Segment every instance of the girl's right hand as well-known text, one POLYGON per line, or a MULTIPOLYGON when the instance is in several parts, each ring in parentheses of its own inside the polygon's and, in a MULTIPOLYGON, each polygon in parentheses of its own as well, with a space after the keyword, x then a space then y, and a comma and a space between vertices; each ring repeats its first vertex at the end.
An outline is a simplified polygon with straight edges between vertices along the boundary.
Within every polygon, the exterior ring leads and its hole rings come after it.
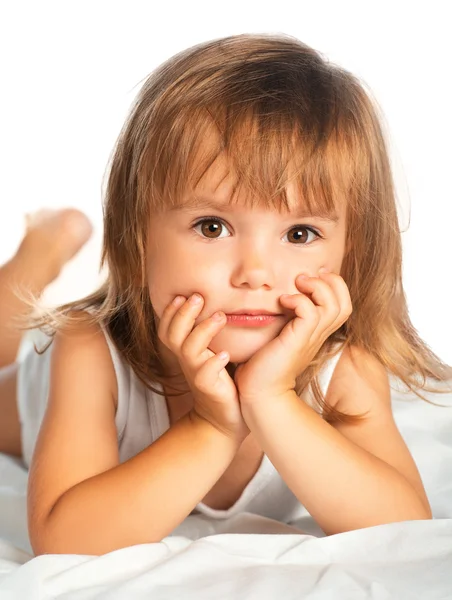
POLYGON ((204 320, 194 327, 194 323, 203 306, 203 298, 198 294, 194 294, 187 300, 182 296, 179 304, 175 304, 173 300, 164 310, 158 328, 158 336, 162 343, 170 349, 177 358, 184 375, 193 395, 194 405, 191 414, 206 420, 223 433, 241 443, 249 435, 249 430, 242 416, 237 387, 225 368, 229 360, 229 356, 222 358, 207 348, 213 338, 226 324, 226 315, 221 311, 204 320), (200 299, 198 304, 192 301, 194 296, 200 299), (220 319, 215 319, 218 314, 220 319))

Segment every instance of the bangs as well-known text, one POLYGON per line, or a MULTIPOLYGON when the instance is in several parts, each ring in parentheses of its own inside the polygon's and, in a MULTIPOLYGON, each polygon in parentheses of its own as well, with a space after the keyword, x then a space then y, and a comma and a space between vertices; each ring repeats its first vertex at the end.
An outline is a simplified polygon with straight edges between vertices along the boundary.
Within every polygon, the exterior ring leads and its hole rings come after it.
POLYGON ((161 177, 156 172, 147 180, 153 182, 153 189, 148 191, 148 203, 151 196, 151 211, 206 207, 205 195, 198 191, 208 173, 215 173, 216 188, 226 179, 231 181, 231 192, 228 196, 228 204, 240 204, 250 208, 259 206, 284 212, 300 208, 308 216, 337 217, 338 208, 343 202, 350 203, 352 182, 356 177, 350 157, 356 152, 347 145, 346 139, 330 115, 322 114, 319 107, 318 120, 307 118, 303 123, 297 114, 279 111, 269 112, 266 104, 266 112, 261 105, 244 110, 232 107, 229 111, 201 109, 182 115, 168 135, 159 157, 161 177), (297 206, 291 205, 286 192, 290 186, 293 191, 293 197, 297 199, 297 206))

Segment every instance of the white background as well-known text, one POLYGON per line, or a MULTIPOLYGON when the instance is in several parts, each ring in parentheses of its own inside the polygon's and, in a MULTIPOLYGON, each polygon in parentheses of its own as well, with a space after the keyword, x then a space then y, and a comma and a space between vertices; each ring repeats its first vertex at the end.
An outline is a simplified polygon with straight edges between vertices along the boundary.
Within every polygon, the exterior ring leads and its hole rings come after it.
POLYGON ((24 214, 42 207, 75 206, 85 211, 95 225, 95 235, 46 293, 48 303, 64 302, 92 291, 97 285, 102 230, 101 185, 109 155, 132 101, 150 71, 179 50, 209 39, 247 32, 288 33, 321 51, 327 58, 355 73, 369 86, 383 111, 390 142, 400 208, 404 257, 404 283, 412 321, 422 337, 441 358, 452 365, 451 258, 452 187, 451 182, 452 97, 450 84, 452 49, 448 3, 317 1, 225 2, 77 1, 0 1, 0 262, 4 262, 15 250, 22 234, 24 214))

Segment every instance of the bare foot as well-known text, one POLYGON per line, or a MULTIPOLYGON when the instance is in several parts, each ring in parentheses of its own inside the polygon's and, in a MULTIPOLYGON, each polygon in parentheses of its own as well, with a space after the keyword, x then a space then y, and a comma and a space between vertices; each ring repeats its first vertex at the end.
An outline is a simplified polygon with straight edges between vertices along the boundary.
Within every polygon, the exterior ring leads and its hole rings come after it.
POLYGON ((0 367, 12 363, 16 358, 21 338, 22 332, 17 326, 17 319, 29 311, 29 306, 25 300, 16 293, 18 285, 21 292, 38 297, 44 290, 59 274, 64 264, 72 258, 91 236, 92 228, 90 221, 83 213, 75 209, 65 209, 61 210, 42 210, 27 217, 27 230, 16 253, 7 263, 0 267, 0 367))
POLYGON ((81 248, 88 240, 92 233, 92 226, 85 214, 78 210, 71 208, 57 210, 43 209, 26 217, 26 233, 20 245, 16 255, 23 268, 23 276, 29 271, 30 283, 34 283, 39 289, 35 291, 41 291, 58 276, 62 268, 81 248), (31 278, 30 270, 33 270, 33 277, 31 278))

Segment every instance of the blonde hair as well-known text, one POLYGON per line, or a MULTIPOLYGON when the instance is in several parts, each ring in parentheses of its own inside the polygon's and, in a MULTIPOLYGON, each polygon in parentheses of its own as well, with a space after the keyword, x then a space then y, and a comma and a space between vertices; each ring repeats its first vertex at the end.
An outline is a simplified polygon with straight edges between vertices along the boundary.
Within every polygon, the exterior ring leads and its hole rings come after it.
POLYGON ((146 248, 151 215, 178 205, 189 185, 195 186, 219 154, 226 154, 237 181, 231 201, 240 188, 246 191, 249 201, 277 209, 288 208, 286 186, 293 180, 309 210, 331 214, 338 202, 345 202, 347 217, 346 251, 340 272, 350 291, 353 311, 347 321, 327 339, 312 363, 297 379, 296 391, 299 395, 311 385, 315 401, 328 421, 354 421, 363 415, 347 415, 327 405, 317 379, 321 368, 336 354, 338 342, 343 349, 354 346, 367 351, 419 397, 431 403, 417 391, 419 385, 428 391, 442 391, 425 383, 428 377, 440 382, 452 377, 452 368, 442 362, 419 336, 411 323, 402 284, 402 250, 393 179, 377 105, 354 75, 324 59, 320 53, 290 35, 244 34, 217 39, 196 45, 169 58, 147 78, 132 107, 115 146, 108 175, 104 212, 104 237, 101 265, 109 267, 105 283, 93 294, 55 309, 33 322, 52 335, 58 327, 71 322, 73 311, 89 310, 87 320, 104 324, 114 343, 140 379, 155 392, 152 382, 166 383, 169 378, 157 350, 156 321, 146 282, 146 248), (205 144, 213 129, 217 143, 205 144))

